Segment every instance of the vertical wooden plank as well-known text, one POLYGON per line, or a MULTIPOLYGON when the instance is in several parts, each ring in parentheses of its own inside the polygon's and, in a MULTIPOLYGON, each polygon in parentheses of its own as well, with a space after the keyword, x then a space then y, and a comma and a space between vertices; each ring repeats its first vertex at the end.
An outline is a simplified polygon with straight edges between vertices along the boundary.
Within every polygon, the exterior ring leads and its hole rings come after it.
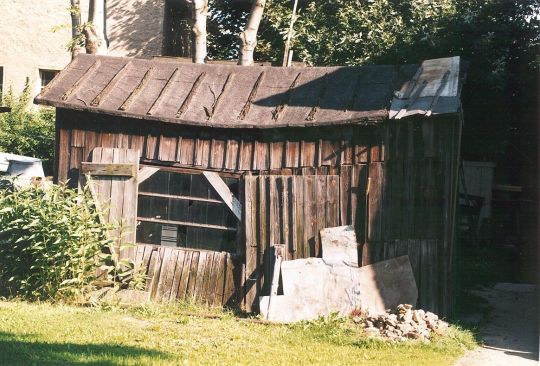
POLYGON ((334 175, 327 176, 326 189, 327 196, 326 197, 326 221, 324 225, 320 229, 327 227, 334 227, 339 225, 339 180, 338 176, 334 175))
POLYGON ((316 247, 315 236, 317 235, 316 226, 317 217, 316 188, 315 176, 304 176, 303 182, 304 198, 304 213, 305 211, 304 220, 304 252, 306 257, 316 257, 316 247))
POLYGON ((156 281, 154 283, 152 294, 152 298, 157 301, 161 301, 164 290, 164 283, 166 279, 167 272, 169 264, 169 258, 171 254, 170 248, 164 247, 159 248, 160 256, 160 263, 159 270, 156 269, 157 273, 155 277, 156 281))
POLYGON ((223 305, 230 304, 234 302, 235 296, 234 297, 235 292, 234 273, 234 263, 230 254, 226 253, 224 257, 225 265, 225 270, 223 298, 223 305))
POLYGON ((168 302, 170 294, 172 289, 173 275, 176 268, 176 261, 178 256, 178 252, 172 248, 164 248, 164 253, 163 262, 161 267, 160 278, 156 295, 156 300, 162 302, 168 302))
POLYGON ((289 168, 294 168, 299 166, 300 153, 300 149, 299 142, 297 141, 287 141, 286 144, 286 153, 285 160, 286 164, 285 166, 289 168))
MULTIPOLYGON (((216 276, 217 279, 215 284, 213 304, 216 306, 223 305, 226 301, 224 299, 225 289, 227 277, 226 271, 227 269, 226 265, 228 253, 220 253, 217 259, 216 276)), ((246 311, 251 311, 251 306, 249 310, 246 311)))
POLYGON ((153 253, 153 258, 155 255, 155 259, 153 271, 151 278, 150 291, 150 298, 155 300, 160 280, 161 268, 163 264, 164 254, 164 248, 160 247, 157 251, 153 253))
POLYGON ((225 164, 226 157, 226 153, 225 148, 226 148, 224 140, 213 139, 211 142, 210 157, 210 167, 216 169, 223 169, 225 164))
POLYGON ((300 167, 313 167, 317 165, 316 158, 316 143, 313 141, 302 141, 301 145, 300 162, 300 167))
POLYGON ((186 255, 186 250, 177 249, 178 254, 177 255, 175 270, 173 274, 173 278, 171 290, 169 298, 169 301, 174 301, 177 299, 179 287, 183 269, 184 267, 184 263, 186 255))
POLYGON ((384 178, 383 174, 382 163, 374 162, 369 165, 369 181, 368 204, 368 220, 367 233, 368 241, 380 241, 382 237, 382 232, 381 234, 383 216, 381 211, 382 207, 383 199, 382 195, 384 178))
POLYGON ((340 155, 340 142, 329 141, 327 140, 322 140, 322 144, 321 159, 322 157, 321 165, 330 166, 335 166, 339 164, 338 160, 340 155))
MULTIPOLYGON (((114 229, 110 231, 111 236, 118 239, 118 244, 121 244, 120 235, 122 231, 121 227, 122 213, 122 209, 124 205, 124 190, 123 192, 125 177, 110 177, 111 185, 110 201, 108 217, 108 222, 118 225, 118 229, 114 229)), ((126 161, 126 149, 118 149, 114 148, 112 152, 113 155, 112 160, 113 163, 120 163, 126 161)))
POLYGON ((244 170, 246 171, 251 170, 253 157, 253 141, 242 140, 240 147, 239 171, 240 170, 244 170))
POLYGON ((226 150, 225 154, 226 156, 224 166, 225 164, 225 169, 230 170, 237 170, 237 166, 239 151, 239 143, 237 140, 229 138, 227 141, 225 149, 226 150))
POLYGON ((185 298, 186 300, 190 300, 194 299, 195 291, 195 286, 197 281, 198 261, 199 263, 200 251, 193 251, 191 261, 189 272, 189 276, 188 280, 186 293, 185 298))
MULTIPOLYGON (((279 191, 280 199, 280 215, 282 222, 280 229, 281 229, 281 237, 279 243, 271 243, 272 247, 275 244, 284 244, 287 250, 283 250, 284 260, 288 260, 291 259, 290 252, 290 247, 291 247, 289 235, 291 230, 290 226, 289 219, 291 215, 289 204, 289 197, 290 193, 288 184, 289 180, 285 175, 280 178, 280 193, 279 191)), ((270 283, 273 273, 267 278, 270 283)), ((275 260, 273 253, 272 255, 273 259, 275 260)))
POLYGON ((252 170, 268 170, 270 165, 269 164, 269 150, 268 152, 269 147, 267 143, 259 141, 254 141, 253 146, 252 170))
POLYGON ((276 142, 272 142, 268 145, 270 145, 270 169, 281 169, 284 165, 284 142, 280 141, 276 142))
POLYGON ((176 161, 177 146, 177 142, 178 138, 174 137, 161 135, 160 138, 158 157, 159 161, 168 161, 172 162, 176 161))
POLYGON ((206 303, 211 306, 213 306, 216 293, 216 285, 218 278, 218 272, 217 274, 219 259, 223 254, 219 252, 214 252, 212 257, 212 261, 210 266, 210 270, 208 273, 208 281, 206 287, 206 303))
POLYGON ((299 194, 296 188, 295 180, 295 176, 287 177, 287 183, 290 194, 290 198, 288 203, 290 215, 289 216, 289 225, 290 230, 289 239, 289 251, 291 254, 291 259, 298 259, 298 226, 301 226, 298 221, 297 205, 297 201, 299 198, 299 194))
POLYGON ((132 134, 131 136, 130 134, 130 139, 129 148, 138 151, 138 156, 142 158, 145 154, 144 144, 145 142, 145 138, 143 135, 137 134, 132 134))
MULTIPOLYGON (((123 178, 122 182, 123 198, 121 213, 121 217, 118 218, 121 225, 120 229, 122 241, 123 243, 132 244, 136 243, 137 206, 138 202, 137 198, 138 194, 138 183, 136 175, 135 177, 123 178)), ((137 150, 129 149, 125 149, 125 158, 124 162, 130 163, 134 163, 137 173, 139 169, 139 158, 137 150)), ((123 251, 122 255, 126 255, 128 257, 134 254, 135 248, 128 248, 123 251)))
POLYGON ((256 235, 257 211, 256 206, 257 184, 257 177, 246 176, 244 180, 245 206, 244 212, 245 222, 244 226, 246 242, 245 254, 246 256, 245 271, 244 286, 244 307, 246 311, 251 312, 257 296, 258 268, 257 267, 257 240, 256 235))
POLYGON ((198 302, 201 302, 203 289, 204 285, 204 274, 206 267, 207 262, 208 252, 204 251, 199 251, 199 258, 198 265, 196 269, 196 278, 192 298, 198 302))
POLYGON ((293 183, 295 191, 294 195, 295 194, 293 202, 295 208, 295 212, 294 214, 295 218, 293 230, 296 232, 296 237, 294 241, 295 248, 295 258, 305 258, 309 255, 309 251, 306 252, 306 243, 304 243, 305 238, 304 233, 304 218, 305 214, 303 178, 302 176, 293 176, 293 183))
POLYGON ((159 139, 157 135, 153 134, 149 134, 146 136, 145 151, 145 158, 148 159, 153 160, 157 158, 157 156, 159 149, 159 139))
POLYGON ((316 206, 316 225, 314 234, 315 246, 315 256, 320 258, 321 254, 321 250, 319 232, 325 225, 327 221, 326 213, 327 189, 327 178, 325 175, 315 176, 315 180, 316 184, 315 186, 316 206))
POLYGON ((339 168, 339 175, 340 173, 339 182, 340 185, 339 190, 339 208, 340 212, 339 219, 339 225, 352 225, 351 216, 351 174, 352 166, 348 165, 341 165, 339 168))
POLYGON ((253 213, 257 218, 256 225, 253 229, 256 233, 258 246, 257 247, 256 265, 258 278, 257 281, 257 294, 260 296, 264 283, 266 273, 265 269, 266 261, 267 260, 265 255, 267 248, 269 248, 271 244, 270 239, 273 232, 273 224, 271 220, 271 200, 269 199, 270 191, 270 176, 259 176, 256 181, 255 193, 256 201, 256 206, 252 207, 253 213))
POLYGON ((192 258, 195 251, 189 250, 185 252, 185 257, 181 274, 177 295, 177 299, 182 300, 187 299, 187 292, 191 267, 192 258))
POLYGON ((189 137, 182 137, 181 143, 179 145, 180 149, 178 159, 180 164, 187 166, 194 166, 195 146, 195 142, 193 138, 189 137))

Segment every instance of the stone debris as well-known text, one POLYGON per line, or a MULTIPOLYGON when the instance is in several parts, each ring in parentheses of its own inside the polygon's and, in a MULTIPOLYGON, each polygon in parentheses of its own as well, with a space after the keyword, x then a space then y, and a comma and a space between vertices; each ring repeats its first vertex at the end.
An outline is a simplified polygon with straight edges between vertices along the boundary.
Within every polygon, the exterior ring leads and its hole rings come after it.
POLYGON ((385 314, 368 316, 364 318, 357 316, 353 317, 353 321, 362 325, 367 335, 374 337, 383 337, 393 341, 404 341, 410 339, 419 340, 425 342, 429 342, 433 334, 442 335, 448 328, 448 323, 439 319, 437 315, 431 312, 418 309, 413 309, 413 306, 409 304, 401 304, 397 306, 395 313, 389 309, 385 314))

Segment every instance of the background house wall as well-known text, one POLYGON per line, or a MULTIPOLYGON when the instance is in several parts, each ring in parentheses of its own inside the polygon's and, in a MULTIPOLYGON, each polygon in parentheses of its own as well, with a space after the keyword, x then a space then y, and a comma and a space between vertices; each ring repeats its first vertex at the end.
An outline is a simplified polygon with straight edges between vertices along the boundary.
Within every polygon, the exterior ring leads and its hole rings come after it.
MULTIPOLYGON (((62 0, 0 0, 0 7, 2 11, 2 20, 0 24, 0 65, 3 69, 3 77, 1 81, 4 93, 12 86, 16 95, 23 90, 27 76, 31 87, 32 96, 38 95, 41 88, 40 70, 62 70, 71 60, 71 56, 66 47, 71 37, 71 18, 68 9, 70 1, 62 0), (54 27, 65 26, 53 32, 54 27)), ((106 30, 110 55, 148 58, 161 54, 163 28, 164 0, 107 0, 106 5, 106 30)), ((80 4, 83 8, 81 18, 83 22, 87 20, 88 0, 82 0, 80 4)))

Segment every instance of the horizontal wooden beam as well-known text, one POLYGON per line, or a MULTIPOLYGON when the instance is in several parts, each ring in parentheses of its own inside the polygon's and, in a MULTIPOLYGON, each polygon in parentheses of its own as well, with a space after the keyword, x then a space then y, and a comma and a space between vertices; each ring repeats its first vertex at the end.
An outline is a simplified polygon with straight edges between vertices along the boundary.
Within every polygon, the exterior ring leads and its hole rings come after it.
POLYGON ((223 204, 222 200, 207 198, 188 196, 176 195, 166 194, 147 192, 138 192, 139 196, 153 197, 174 199, 192 201, 203 202, 214 203, 223 204))
POLYGON ((81 169, 83 174, 93 176, 113 176, 136 177, 137 175, 137 169, 136 164, 130 163, 101 163, 81 162, 81 169))
POLYGON ((141 217, 137 217, 138 222, 139 221, 157 223, 172 225, 176 225, 193 227, 211 229, 219 230, 236 232, 238 230, 234 227, 230 227, 218 225, 205 224, 201 224, 189 222, 179 221, 166 220, 150 218, 141 217))

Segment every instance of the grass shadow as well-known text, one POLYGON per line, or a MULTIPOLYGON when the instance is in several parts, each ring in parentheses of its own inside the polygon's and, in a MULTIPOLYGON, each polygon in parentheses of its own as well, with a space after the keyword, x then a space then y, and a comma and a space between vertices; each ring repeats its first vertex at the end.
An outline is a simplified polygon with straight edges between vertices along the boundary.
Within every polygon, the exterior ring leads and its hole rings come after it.
POLYGON ((131 346, 116 344, 100 344, 55 343, 35 339, 33 335, 16 335, 4 332, 0 332, 0 364, 5 365, 95 365, 111 366, 113 365, 126 364, 125 359, 129 359, 132 364, 144 364, 145 359, 153 358, 168 359, 170 355, 162 352, 131 346))

